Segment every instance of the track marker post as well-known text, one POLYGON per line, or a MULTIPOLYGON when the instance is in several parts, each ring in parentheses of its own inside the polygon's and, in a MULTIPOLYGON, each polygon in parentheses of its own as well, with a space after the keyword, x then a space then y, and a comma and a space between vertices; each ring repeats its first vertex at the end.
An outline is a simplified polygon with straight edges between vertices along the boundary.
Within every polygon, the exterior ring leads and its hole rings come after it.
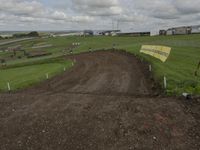
POLYGON ((64 67, 63 69, 65 73, 66 69, 66 68, 64 67))
POLYGON ((46 76, 46 79, 49 79, 49 74, 47 72, 46 76))
POLYGON ((152 66, 150 64, 149 66, 149 70, 151 73, 152 69, 152 66))
POLYGON ((164 77, 164 87, 166 90, 167 86, 167 79, 165 75, 164 77))
POLYGON ((8 91, 11 91, 10 83, 8 81, 7 85, 8 91))

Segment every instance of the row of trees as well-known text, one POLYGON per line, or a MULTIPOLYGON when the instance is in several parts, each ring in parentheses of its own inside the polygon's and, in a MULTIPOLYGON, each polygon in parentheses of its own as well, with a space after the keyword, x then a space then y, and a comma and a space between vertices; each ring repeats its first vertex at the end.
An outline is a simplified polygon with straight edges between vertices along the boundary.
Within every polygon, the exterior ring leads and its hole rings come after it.
POLYGON ((13 35, 14 38, 18 38, 31 37, 39 37, 39 33, 35 31, 31 32, 27 34, 26 33, 14 34, 13 35))
POLYGON ((4 37, 0 36, 0 40, 3 39, 17 38, 21 38, 32 37, 39 37, 39 33, 35 31, 28 33, 21 33, 13 34, 13 36, 11 37, 4 37))

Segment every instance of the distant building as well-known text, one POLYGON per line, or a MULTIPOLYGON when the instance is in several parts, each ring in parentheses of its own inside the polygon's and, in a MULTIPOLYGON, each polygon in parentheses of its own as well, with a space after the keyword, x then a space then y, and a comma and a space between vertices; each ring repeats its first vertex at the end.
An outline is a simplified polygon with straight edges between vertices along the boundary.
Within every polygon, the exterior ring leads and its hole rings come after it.
POLYGON ((185 26, 181 27, 171 28, 167 30, 167 35, 182 35, 191 34, 192 30, 192 28, 188 26, 185 26))
POLYGON ((166 35, 167 33, 167 31, 165 30, 160 30, 159 33, 159 35, 166 35))
POLYGON ((149 32, 129 32, 127 33, 117 33, 118 36, 131 36, 135 37, 140 36, 149 36, 152 34, 149 32))
POLYGON ((191 34, 192 28, 190 27, 177 27, 179 28, 175 28, 175 30, 174 30, 176 35, 187 34, 191 34))
POLYGON ((166 31, 166 35, 173 35, 174 34, 174 30, 171 28, 172 29, 167 29, 166 31))
POLYGON ((119 31, 120 33, 120 30, 101 30, 103 31, 99 31, 95 32, 95 35, 99 35, 112 36, 116 36, 119 31))
POLYGON ((110 35, 113 36, 117 36, 117 33, 119 32, 111 32, 110 35))
POLYGON ((91 30, 84 30, 83 34, 85 35, 83 36, 93 36, 94 34, 95 33, 91 30))
POLYGON ((102 35, 102 31, 94 31, 94 35, 97 36, 101 36, 102 35))
POLYGON ((184 26, 180 27, 170 28, 166 30, 161 30, 159 31, 159 35, 185 35, 192 34, 196 34, 200 33, 200 25, 196 25, 198 26, 184 26))

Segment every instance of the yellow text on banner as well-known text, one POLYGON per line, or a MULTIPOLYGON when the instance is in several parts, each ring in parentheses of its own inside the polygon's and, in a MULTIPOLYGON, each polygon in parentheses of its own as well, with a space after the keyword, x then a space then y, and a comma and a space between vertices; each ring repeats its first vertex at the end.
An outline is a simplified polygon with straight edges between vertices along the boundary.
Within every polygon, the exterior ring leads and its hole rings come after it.
POLYGON ((160 61, 165 62, 169 56, 171 51, 171 47, 162 46, 150 45, 143 45, 140 51, 142 53, 150 55, 156 58, 162 60, 160 61))

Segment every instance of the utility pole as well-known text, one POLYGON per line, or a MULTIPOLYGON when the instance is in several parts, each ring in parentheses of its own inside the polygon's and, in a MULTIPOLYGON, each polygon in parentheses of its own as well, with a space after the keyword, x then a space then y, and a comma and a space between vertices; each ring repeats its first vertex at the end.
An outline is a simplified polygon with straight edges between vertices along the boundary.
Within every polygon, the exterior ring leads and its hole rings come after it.
POLYGON ((112 18, 112 30, 114 30, 114 20, 112 18))
POLYGON ((117 20, 117 30, 119 30, 119 20, 117 20))

